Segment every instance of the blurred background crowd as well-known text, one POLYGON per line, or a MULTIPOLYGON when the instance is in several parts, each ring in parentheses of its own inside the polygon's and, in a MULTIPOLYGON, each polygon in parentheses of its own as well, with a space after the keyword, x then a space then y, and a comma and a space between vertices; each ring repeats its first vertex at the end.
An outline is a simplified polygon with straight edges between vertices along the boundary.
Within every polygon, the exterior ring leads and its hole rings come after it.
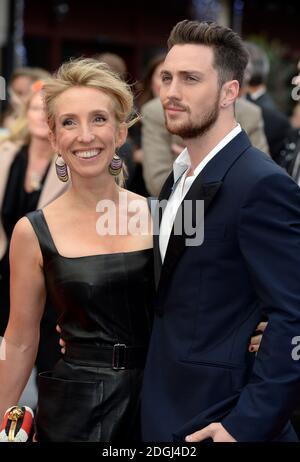
MULTIPOLYGON (((300 184, 300 42, 298 38, 298 25, 300 14, 300 2, 279 0, 126 0, 84 0, 0 0, 0 73, 1 77, 0 132, 0 337, 5 330, 9 309, 9 278, 8 247, 14 225, 26 213, 46 205, 63 192, 68 185, 61 185, 55 176, 54 153, 48 140, 48 130, 44 114, 41 89, 43 81, 64 61, 78 56, 95 57, 105 63, 133 86, 136 108, 142 115, 140 123, 130 129, 128 140, 119 153, 125 160, 128 169, 127 188, 143 196, 157 196, 172 167, 173 162, 184 146, 182 140, 169 134, 165 128, 162 108, 158 97, 160 82, 159 75, 166 51, 166 40, 173 25, 183 19, 214 20, 239 32, 245 40, 250 59, 236 107, 237 120, 249 135, 252 144, 268 154, 300 184)), ((48 306, 42 322, 41 344, 37 362, 37 370, 51 369, 59 353, 55 327, 55 315, 48 306)))

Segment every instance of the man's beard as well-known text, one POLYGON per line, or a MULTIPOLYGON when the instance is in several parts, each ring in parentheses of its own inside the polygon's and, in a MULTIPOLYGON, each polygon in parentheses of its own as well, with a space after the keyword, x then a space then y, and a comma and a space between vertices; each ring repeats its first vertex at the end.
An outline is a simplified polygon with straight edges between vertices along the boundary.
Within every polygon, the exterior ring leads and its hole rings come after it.
POLYGON ((202 121, 198 124, 194 124, 189 121, 185 123, 172 126, 169 123, 165 115, 165 122, 167 130, 171 133, 179 136, 184 139, 190 139, 200 137, 210 130, 210 129, 215 123, 218 118, 219 114, 219 94, 218 94, 215 102, 212 108, 211 108, 202 115, 202 121))

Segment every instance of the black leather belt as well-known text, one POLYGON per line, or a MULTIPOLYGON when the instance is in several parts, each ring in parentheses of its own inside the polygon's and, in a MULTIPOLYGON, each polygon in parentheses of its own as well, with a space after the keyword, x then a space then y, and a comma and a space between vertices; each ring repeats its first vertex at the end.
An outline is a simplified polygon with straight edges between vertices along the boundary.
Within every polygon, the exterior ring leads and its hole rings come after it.
POLYGON ((69 360, 90 366, 111 368, 115 370, 120 370, 136 368, 144 368, 147 352, 147 347, 143 346, 128 346, 124 344, 118 343, 112 346, 108 345, 95 346, 93 345, 70 344, 66 346, 66 352, 64 357, 67 362, 69 360))

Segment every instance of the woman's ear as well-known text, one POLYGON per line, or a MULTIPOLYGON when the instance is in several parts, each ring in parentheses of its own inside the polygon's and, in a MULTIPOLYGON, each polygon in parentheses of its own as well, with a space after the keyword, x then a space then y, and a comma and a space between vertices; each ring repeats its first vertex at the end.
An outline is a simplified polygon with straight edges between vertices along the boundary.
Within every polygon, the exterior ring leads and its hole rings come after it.
POLYGON ((126 123, 122 123, 119 125, 117 138, 116 143, 118 148, 122 146, 126 141, 128 132, 128 128, 126 123))

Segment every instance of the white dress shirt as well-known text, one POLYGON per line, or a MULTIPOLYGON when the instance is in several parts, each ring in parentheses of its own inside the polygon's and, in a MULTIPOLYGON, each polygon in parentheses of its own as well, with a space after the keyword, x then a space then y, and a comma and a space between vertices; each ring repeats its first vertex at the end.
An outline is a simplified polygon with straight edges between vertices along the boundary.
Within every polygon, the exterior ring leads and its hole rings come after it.
POLYGON ((162 261, 163 263, 165 256, 170 236, 178 209, 182 201, 196 178, 212 158, 220 151, 236 136, 241 132, 241 128, 238 123, 237 126, 228 133, 205 157, 196 167, 192 175, 187 176, 191 166, 191 162, 187 148, 178 156, 173 165, 174 183, 173 190, 163 214, 160 228, 159 239, 159 244, 162 261))

